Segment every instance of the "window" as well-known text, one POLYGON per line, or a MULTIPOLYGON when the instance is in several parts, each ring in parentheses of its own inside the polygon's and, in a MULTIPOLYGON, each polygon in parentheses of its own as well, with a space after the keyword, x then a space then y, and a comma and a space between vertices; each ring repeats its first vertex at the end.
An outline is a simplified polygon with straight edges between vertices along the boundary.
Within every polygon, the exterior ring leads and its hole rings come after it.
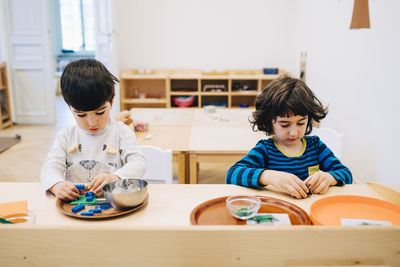
POLYGON ((95 0, 57 0, 55 1, 51 1, 54 12, 54 20, 55 30, 54 39, 57 57, 57 71, 62 72, 65 66, 71 61, 83 58, 95 58, 96 41, 94 3, 95 0))
POLYGON ((62 52, 73 52, 77 53, 82 52, 94 52, 96 44, 95 41, 95 28, 94 13, 93 0, 59 0, 61 35, 61 48, 62 52))

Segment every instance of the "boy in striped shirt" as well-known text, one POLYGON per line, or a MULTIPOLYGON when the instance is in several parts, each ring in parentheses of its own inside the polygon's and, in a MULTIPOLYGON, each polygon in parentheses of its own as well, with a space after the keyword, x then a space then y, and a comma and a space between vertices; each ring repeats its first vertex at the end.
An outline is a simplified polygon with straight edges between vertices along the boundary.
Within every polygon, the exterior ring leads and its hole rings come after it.
POLYGON ((256 188, 271 184, 280 191, 287 193, 296 198, 305 198, 309 192, 320 194, 326 193, 330 186, 348 184, 352 183, 352 175, 350 171, 317 136, 307 136, 312 130, 313 124, 321 121, 327 114, 327 110, 315 96, 305 83, 298 79, 287 77, 281 77, 271 82, 255 100, 256 109, 250 121, 254 131, 258 130, 265 132, 269 139, 260 140, 254 148, 243 158, 229 169, 226 176, 226 183, 256 188))

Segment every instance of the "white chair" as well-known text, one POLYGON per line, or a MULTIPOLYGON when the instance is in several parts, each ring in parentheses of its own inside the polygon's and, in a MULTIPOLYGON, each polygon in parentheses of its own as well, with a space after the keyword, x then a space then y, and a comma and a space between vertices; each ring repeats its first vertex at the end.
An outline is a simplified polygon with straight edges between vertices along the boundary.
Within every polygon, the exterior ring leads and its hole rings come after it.
POLYGON ((312 133, 309 135, 315 135, 319 137, 328 147, 340 161, 342 155, 343 135, 329 128, 318 128, 314 127, 312 133))
POLYGON ((173 180, 172 169, 172 151, 167 149, 168 150, 163 150, 157 147, 153 146, 141 146, 141 149, 146 159, 147 163, 147 169, 142 179, 148 180, 165 181, 166 184, 172 184, 173 180))

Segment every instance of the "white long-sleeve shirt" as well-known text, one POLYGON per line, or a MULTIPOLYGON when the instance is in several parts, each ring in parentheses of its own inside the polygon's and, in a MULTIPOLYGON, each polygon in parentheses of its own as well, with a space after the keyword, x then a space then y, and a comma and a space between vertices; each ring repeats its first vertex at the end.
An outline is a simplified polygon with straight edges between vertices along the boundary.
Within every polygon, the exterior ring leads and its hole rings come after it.
POLYGON ((135 134, 126 125, 119 121, 110 120, 106 128, 96 134, 91 134, 83 130, 76 125, 63 129, 58 133, 52 148, 48 154, 44 164, 41 170, 41 181, 45 192, 55 184, 62 181, 67 181, 75 183, 89 183, 97 174, 104 173, 111 173, 116 175, 122 179, 133 178, 140 178, 144 175, 146 168, 146 161, 136 140, 135 134))

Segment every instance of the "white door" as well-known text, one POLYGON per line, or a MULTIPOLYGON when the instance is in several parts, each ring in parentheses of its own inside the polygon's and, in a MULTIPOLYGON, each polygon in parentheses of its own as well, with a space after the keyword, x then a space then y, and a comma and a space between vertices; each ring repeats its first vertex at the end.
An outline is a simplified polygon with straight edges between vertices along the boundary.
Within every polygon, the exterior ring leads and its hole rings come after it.
MULTIPOLYGON (((117 67, 115 47, 113 45, 113 40, 115 36, 113 29, 112 20, 112 6, 110 0, 95 0, 94 3, 95 12, 96 30, 96 59, 102 62, 107 68, 110 72, 118 78, 119 76, 119 71, 117 67)), ((115 97, 112 111, 114 115, 120 110, 120 106, 119 87, 117 83, 116 88, 116 97, 115 97)))
POLYGON ((54 63, 50 41, 49 16, 49 0, 5 0, 5 20, 7 35, 6 39, 8 51, 7 56, 12 94, 13 118, 14 122, 21 123, 55 123, 55 90, 53 81, 54 63))

